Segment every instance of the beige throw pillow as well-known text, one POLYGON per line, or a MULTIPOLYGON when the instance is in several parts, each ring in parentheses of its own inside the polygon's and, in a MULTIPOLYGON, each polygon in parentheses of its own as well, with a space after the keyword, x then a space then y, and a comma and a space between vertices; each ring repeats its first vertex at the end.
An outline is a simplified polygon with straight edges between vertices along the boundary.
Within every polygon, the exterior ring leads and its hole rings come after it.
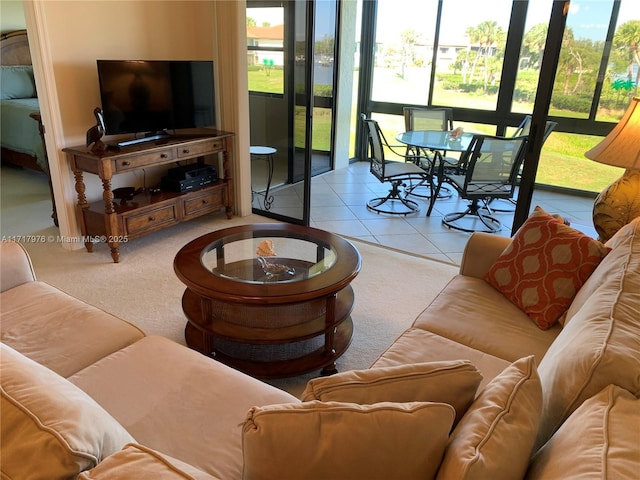
POLYGON ((593 397, 587 400, 568 418, 551 438, 534 456, 526 480, 542 480, 546 479, 581 480, 586 478, 637 479, 640 472, 640 400, 623 388, 610 384, 593 397))
POLYGON ((87 394, 62 377, 22 355, 4 344, 0 344, 1 349, 0 362, 1 393, 0 422, 2 445, 2 460, 1 464, 2 478, 66 479, 74 477, 82 471, 94 467, 103 459, 134 440, 122 426, 87 394))
POLYGON ((106 458, 96 467, 79 475, 77 480, 203 480, 217 480, 217 478, 181 461, 141 445, 133 444, 127 444, 124 449, 106 458))
POLYGON ((640 230, 638 222, 621 237, 616 236, 620 242, 605 260, 605 275, 598 272, 598 285, 589 285, 589 295, 567 321, 564 327, 541 361, 538 369, 543 389, 543 411, 536 446, 536 450, 544 444, 571 413, 587 399, 593 396, 610 384, 615 384, 640 397, 640 322, 638 316, 640 308, 640 230))
POLYGON ((437 402, 451 404, 456 411, 455 425, 465 412, 473 400, 482 377, 478 369, 467 360, 458 360, 454 361, 443 361, 403 365, 342 372, 328 377, 319 377, 309 381, 302 395, 302 401, 320 400, 326 402, 332 401, 362 404, 370 404, 382 402, 437 402))
POLYGON ((437 478, 439 480, 516 479, 523 478, 527 468, 535 439, 541 410, 541 387, 533 355, 514 362, 488 384, 483 389, 452 433, 437 478))
POLYGON ((386 402, 369 405, 360 405, 348 403, 311 401, 303 403, 275 405, 251 408, 243 427, 244 480, 349 480, 358 478, 371 480, 392 478, 425 480, 433 478, 440 463, 455 414, 453 407, 445 404, 420 402, 408 403, 394 403, 386 402))

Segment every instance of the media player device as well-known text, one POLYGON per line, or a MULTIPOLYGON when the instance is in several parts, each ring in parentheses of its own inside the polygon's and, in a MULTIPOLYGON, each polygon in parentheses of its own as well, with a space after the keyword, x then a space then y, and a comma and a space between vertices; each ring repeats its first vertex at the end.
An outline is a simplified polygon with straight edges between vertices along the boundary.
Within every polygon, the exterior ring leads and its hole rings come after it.
POLYGON ((162 177, 161 185, 163 190, 169 191, 184 192, 197 189, 213 183, 217 180, 217 172, 215 167, 211 165, 196 164, 181 166, 169 169, 166 176, 162 177))

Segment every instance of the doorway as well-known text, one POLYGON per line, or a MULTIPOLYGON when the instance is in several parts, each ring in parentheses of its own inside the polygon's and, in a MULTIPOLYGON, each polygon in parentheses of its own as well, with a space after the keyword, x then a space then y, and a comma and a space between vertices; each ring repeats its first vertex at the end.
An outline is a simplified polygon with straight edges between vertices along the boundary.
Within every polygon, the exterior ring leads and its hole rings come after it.
POLYGON ((334 88, 336 84, 338 4, 335 0, 319 2, 300 0, 290 2, 247 0, 247 49, 251 146, 258 147, 251 157, 252 195, 252 209, 254 213, 308 226, 310 214, 310 178, 334 169, 333 151, 335 106, 334 88))

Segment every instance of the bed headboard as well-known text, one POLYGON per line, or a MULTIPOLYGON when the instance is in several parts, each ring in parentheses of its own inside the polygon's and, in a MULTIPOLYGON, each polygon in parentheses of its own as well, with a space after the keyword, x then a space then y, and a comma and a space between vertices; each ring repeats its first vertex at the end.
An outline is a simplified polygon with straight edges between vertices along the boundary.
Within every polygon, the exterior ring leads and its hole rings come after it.
POLYGON ((31 65, 32 62, 30 53, 27 32, 25 29, 8 32, 0 35, 0 65, 31 65))

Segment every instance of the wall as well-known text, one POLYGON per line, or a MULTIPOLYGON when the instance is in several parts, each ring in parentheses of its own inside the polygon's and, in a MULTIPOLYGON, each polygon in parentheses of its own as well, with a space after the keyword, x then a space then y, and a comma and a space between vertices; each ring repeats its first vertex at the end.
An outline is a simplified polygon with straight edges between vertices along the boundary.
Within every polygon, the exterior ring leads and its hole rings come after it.
POLYGON ((24 12, 23 2, 15 0, 2 0, 0 3, 0 33, 4 33, 15 30, 26 29, 26 22, 24 12))
POLYGON ((69 145, 83 143, 86 130, 95 123, 92 111, 100 103, 96 65, 96 59, 191 59, 196 60, 215 59, 213 6, 211 2, 193 1, 92 1, 88 2, 66 1, 43 2, 44 12, 62 124, 63 134, 69 145))

